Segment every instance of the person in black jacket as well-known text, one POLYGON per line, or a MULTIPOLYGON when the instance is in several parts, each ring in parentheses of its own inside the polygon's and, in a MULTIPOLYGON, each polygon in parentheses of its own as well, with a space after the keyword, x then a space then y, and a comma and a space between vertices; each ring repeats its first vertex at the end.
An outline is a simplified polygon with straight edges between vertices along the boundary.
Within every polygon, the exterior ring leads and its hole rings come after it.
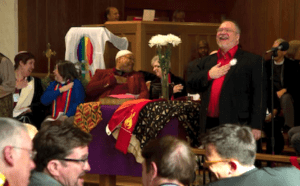
POLYGON ((256 185, 271 186, 280 186, 284 185, 287 186, 298 185, 300 182, 300 171, 295 167, 278 167, 274 168, 266 167, 260 169, 256 168, 254 164, 256 155, 256 143, 250 127, 231 124, 225 124, 209 130, 203 137, 201 141, 205 149, 205 161, 204 165, 210 169, 210 171, 214 173, 219 180, 208 184, 210 186, 230 186, 234 185, 241 186, 252 186, 256 185))
MULTIPOLYGON (((299 81, 299 63, 291 59, 285 57, 287 51, 278 50, 277 53, 278 54, 274 59, 274 83, 273 92, 271 92, 272 89, 271 84, 272 70, 271 65, 271 60, 266 61, 266 67, 268 83, 268 109, 270 113, 271 113, 271 95, 274 94, 274 106, 273 115, 275 116, 280 113, 281 109, 282 109, 285 121, 285 125, 289 127, 289 128, 294 127, 295 123, 295 108, 299 91, 298 90, 298 86, 294 83, 299 81)), ((278 47, 280 43, 285 41, 282 39, 278 39, 274 42, 273 47, 278 47)), ((266 122, 271 121, 271 114, 266 118, 266 122)))
POLYGON ((14 104, 13 117, 23 122, 32 124, 39 129, 42 122, 45 118, 47 114, 49 108, 41 103, 40 99, 44 91, 42 86, 41 79, 34 77, 30 76, 34 68, 35 58, 33 54, 29 52, 21 52, 15 56, 15 65, 16 87, 14 95, 14 104))
POLYGON ((257 141, 261 136, 262 121, 264 121, 266 109, 266 75, 262 68, 262 57, 242 50, 238 46, 241 32, 239 26, 235 22, 226 20, 221 24, 217 31, 216 40, 219 46, 219 49, 217 53, 203 58, 197 65, 197 67, 193 73, 188 76, 188 86, 196 92, 201 92, 200 123, 200 133, 204 133, 207 129, 212 128, 221 124, 232 123, 237 123, 246 124, 252 127, 252 131, 257 141))

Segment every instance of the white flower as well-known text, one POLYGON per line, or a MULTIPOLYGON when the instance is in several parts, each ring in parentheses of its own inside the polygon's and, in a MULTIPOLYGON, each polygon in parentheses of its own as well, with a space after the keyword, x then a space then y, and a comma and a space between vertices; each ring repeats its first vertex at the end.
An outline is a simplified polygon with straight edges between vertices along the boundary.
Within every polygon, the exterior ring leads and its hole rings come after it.
POLYGON ((229 62, 231 66, 232 66, 236 65, 237 61, 237 60, 238 59, 234 58, 229 62))
POLYGON ((168 34, 165 39, 166 39, 167 43, 169 43, 173 45, 173 47, 174 47, 180 44, 181 43, 181 39, 179 37, 172 34, 168 34))
POLYGON ((181 43, 181 39, 178 37, 172 34, 165 35, 161 35, 159 34, 157 35, 152 37, 149 42, 149 46, 151 47, 156 46, 156 47, 165 46, 168 44, 172 44, 173 46, 174 47, 181 43))
POLYGON ((154 46, 158 47, 160 46, 164 46, 168 44, 166 40, 165 41, 165 36, 159 34, 155 36, 152 36, 152 37, 149 42, 149 46, 152 48, 154 46))

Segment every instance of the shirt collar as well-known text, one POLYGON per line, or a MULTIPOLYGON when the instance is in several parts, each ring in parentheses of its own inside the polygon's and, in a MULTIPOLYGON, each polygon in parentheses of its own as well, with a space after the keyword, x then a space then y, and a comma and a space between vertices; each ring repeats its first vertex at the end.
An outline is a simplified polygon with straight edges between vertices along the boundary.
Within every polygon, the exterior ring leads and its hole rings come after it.
POLYGON ((221 49, 219 48, 218 52, 217 53, 218 59, 223 58, 225 56, 226 56, 231 59, 233 58, 238 49, 238 45, 235 46, 229 50, 229 51, 224 54, 223 53, 221 49))
POLYGON ((284 57, 283 60, 281 62, 277 62, 276 60, 276 63, 274 59, 274 65, 282 65, 284 62, 284 57))
POLYGON ((130 72, 125 72, 121 70, 119 70, 114 67, 113 69, 113 73, 120 76, 127 76, 131 75, 134 71, 130 72))

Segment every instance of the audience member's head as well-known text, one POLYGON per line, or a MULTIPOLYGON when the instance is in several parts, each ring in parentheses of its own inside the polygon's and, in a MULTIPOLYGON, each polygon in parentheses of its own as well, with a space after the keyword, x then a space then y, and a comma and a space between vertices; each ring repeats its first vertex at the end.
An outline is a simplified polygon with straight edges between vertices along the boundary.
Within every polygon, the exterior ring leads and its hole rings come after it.
POLYGON ((202 140, 202 144, 204 145, 206 152, 206 166, 215 174, 217 178, 226 178, 231 177, 238 176, 249 170, 249 167, 252 167, 254 164, 256 153, 256 142, 254 138, 250 128, 246 126, 235 125, 231 124, 227 124, 217 127, 213 128, 206 133, 202 140))
POLYGON ((224 53, 228 51, 235 46, 239 44, 240 35, 241 31, 237 23, 233 21, 229 20, 224 20, 217 30, 216 40, 218 45, 224 53))
POLYGON ((162 71, 159 63, 159 59, 158 55, 157 55, 153 57, 151 61, 151 66, 153 67, 153 71, 154 71, 157 77, 162 78, 162 71))
POLYGON ((202 58, 209 55, 209 48, 208 44, 206 40, 200 40, 198 44, 198 53, 200 58, 202 58))
POLYGON ((118 9, 114 7, 108 7, 105 12, 105 17, 106 21, 119 21, 119 17, 120 17, 118 9))
POLYGON ((289 42, 289 49, 287 51, 286 57, 297 60, 300 60, 300 40, 293 40, 289 42))
MULTIPOLYGON (((277 56, 275 57, 274 58, 275 61, 278 62, 282 62, 284 58, 284 57, 287 53, 287 51, 285 51, 277 50, 277 56)), ((285 40, 281 38, 280 38, 276 40, 275 39, 273 46, 271 47, 277 47, 283 42, 285 42, 285 40)))
POLYGON ((126 72, 131 72, 133 71, 133 67, 135 62, 135 60, 134 56, 132 52, 128 50, 120 50, 116 55, 116 59, 115 57, 116 63, 116 69, 119 70, 126 72))
POLYGON ((34 148, 37 152, 36 158, 34 159, 36 164, 36 171, 41 172, 50 176, 54 179, 59 182, 63 185, 68 185, 72 186, 83 185, 84 180, 83 179, 85 172, 90 170, 90 166, 88 162, 88 145, 92 138, 90 134, 84 132, 78 128, 72 125, 64 124, 62 125, 50 125, 41 129, 36 135, 33 140, 34 148))
MULTIPOLYGON (((157 55, 155 56, 151 59, 151 66, 153 67, 153 71, 154 71, 157 77, 162 78, 162 71, 159 61, 159 56, 157 55)), ((169 68, 171 68, 171 63, 169 63, 169 68)), ((161 57, 164 58, 164 56, 161 57)))
POLYGON ((75 66, 74 63, 68 61, 64 61, 62 60, 57 63, 55 68, 53 72, 55 77, 55 80, 59 82, 63 82, 68 80, 72 81, 77 78, 79 78, 79 74, 78 71, 75 66))
POLYGON ((14 67, 16 71, 17 70, 20 71, 20 72, 23 77, 29 77, 34 68, 35 58, 33 54, 29 52, 23 51, 25 52, 20 52, 16 55, 14 59, 15 63, 14 67))
POLYGON ((181 10, 176 10, 173 14, 173 16, 172 21, 175 22, 185 22, 185 12, 181 10))
POLYGON ((142 165, 143 170, 142 174, 143 186, 157 186, 163 183, 174 183, 180 185, 188 185, 194 181, 194 173, 196 164, 195 160, 195 156, 192 152, 189 146, 186 142, 180 140, 170 136, 165 136, 165 137, 148 142, 142 151, 142 155, 145 159, 142 165))
POLYGON ((3 174, 10 185, 18 185, 23 186, 21 185, 27 186, 29 182, 30 172, 35 166, 33 159, 36 153, 32 149, 32 142, 28 134, 25 126, 20 122, 13 119, 7 118, 0 118, 0 151, 1 149, 0 158, 0 174, 3 174))

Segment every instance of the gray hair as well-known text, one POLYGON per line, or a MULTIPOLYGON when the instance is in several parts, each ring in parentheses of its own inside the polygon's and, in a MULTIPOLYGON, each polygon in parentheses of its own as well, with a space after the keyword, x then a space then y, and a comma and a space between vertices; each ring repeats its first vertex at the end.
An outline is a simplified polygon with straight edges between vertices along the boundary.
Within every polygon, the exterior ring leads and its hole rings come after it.
POLYGON ((5 146, 17 146, 21 143, 23 138, 22 137, 21 133, 22 131, 27 133, 27 129, 25 125, 24 125, 20 122, 14 119, 2 117, 0 117, 0 149, 1 151, 0 155, 1 159, 3 157, 3 153, 2 152, 5 146))
POLYGON ((239 34, 241 34, 241 30, 237 22, 229 19, 225 19, 227 20, 223 20, 222 23, 227 22, 232 22, 235 26, 237 31, 235 31, 239 34))
MULTIPOLYGON (((296 55, 299 51, 300 47, 300 40, 293 40, 289 42, 289 49, 287 51, 286 57, 293 59, 295 59, 296 55)), ((298 58, 297 60, 299 60, 298 58)))
MULTIPOLYGON (((153 64, 157 61, 159 61, 159 57, 160 56, 156 55, 151 59, 151 66, 153 66, 153 64)), ((169 68, 171 68, 171 61, 169 64, 169 68)), ((165 57, 163 56, 162 56, 163 58, 165 57)))
POLYGON ((256 153, 256 142, 254 138, 250 128, 248 126, 244 126, 231 124, 227 124, 217 127, 213 128, 208 131, 202 139, 202 144, 206 147, 209 145, 213 145, 216 149, 217 152, 222 158, 227 159, 233 158, 239 161, 243 165, 250 166, 254 164, 256 153))
POLYGON ((152 169, 151 162, 155 162, 157 166, 157 173, 159 177, 165 178, 173 180, 177 180, 183 184, 188 185, 194 181, 194 173, 196 165, 195 156, 188 144, 184 141, 178 139, 172 136, 165 136, 158 139, 154 139, 148 142, 142 150, 142 156, 145 158, 146 170, 148 172, 152 169))

